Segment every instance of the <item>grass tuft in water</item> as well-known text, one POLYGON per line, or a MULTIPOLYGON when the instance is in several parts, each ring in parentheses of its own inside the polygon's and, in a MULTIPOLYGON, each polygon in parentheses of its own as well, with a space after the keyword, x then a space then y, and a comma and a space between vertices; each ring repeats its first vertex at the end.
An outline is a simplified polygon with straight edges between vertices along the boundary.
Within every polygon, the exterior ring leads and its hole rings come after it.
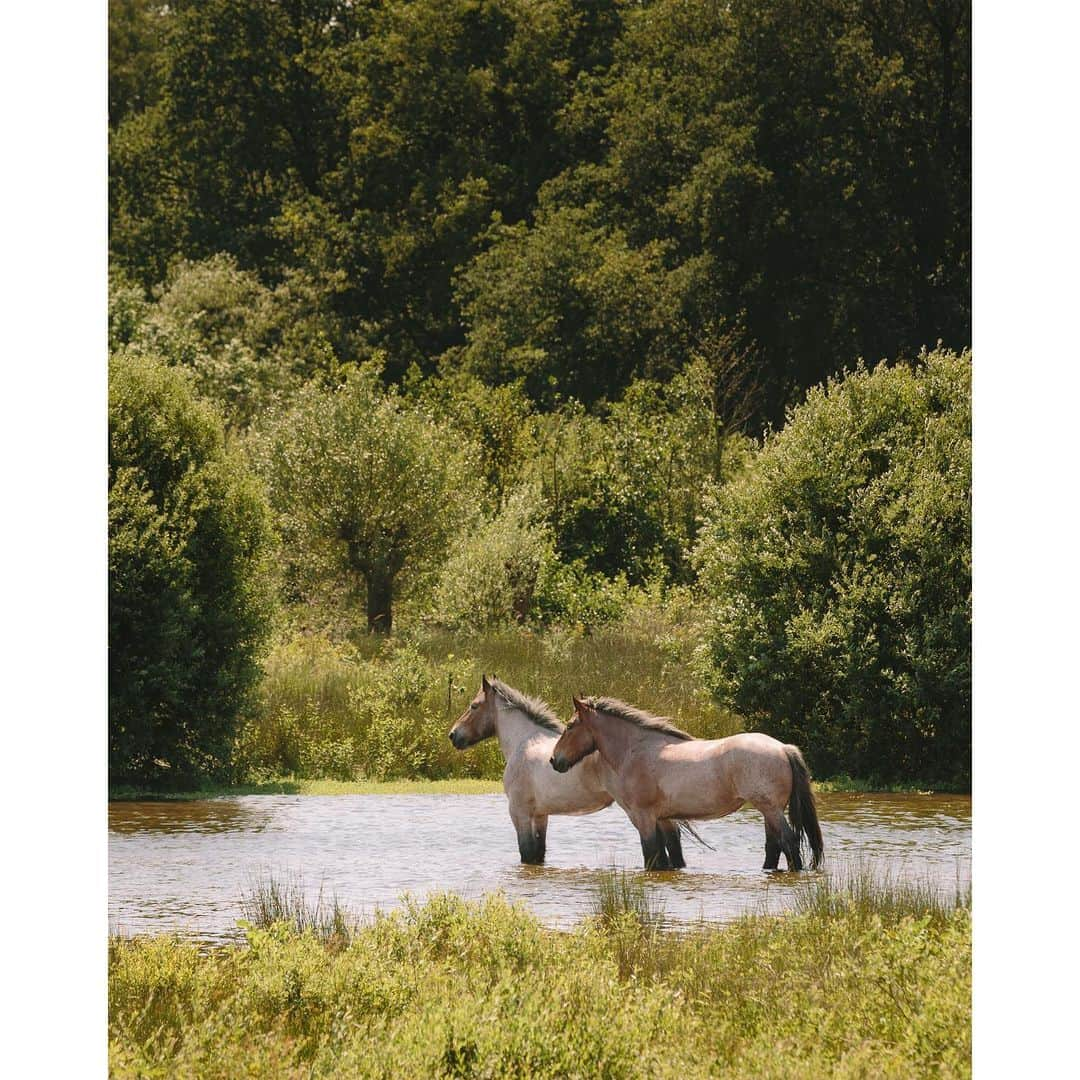
POLYGON ((607 930, 631 918, 644 931, 651 933, 661 929, 663 924, 663 906, 646 888, 641 875, 613 869, 602 874, 596 885, 592 910, 600 925, 607 930))
POLYGON ((253 879, 242 895, 240 905, 245 919, 255 928, 267 929, 276 924, 286 924, 301 934, 311 932, 331 948, 344 948, 349 943, 358 922, 339 901, 336 895, 326 900, 322 886, 314 903, 307 899, 301 876, 291 877, 281 880, 270 873, 253 879))
POLYGON ((928 880, 907 880, 897 877, 891 869, 875 869, 863 862, 854 862, 826 872, 796 894, 794 908, 797 914, 824 918, 836 916, 854 916, 857 920, 866 921, 875 916, 890 920, 897 920, 905 917, 947 919, 958 909, 971 909, 971 885, 962 882, 958 873, 955 888, 952 892, 943 891, 928 880))

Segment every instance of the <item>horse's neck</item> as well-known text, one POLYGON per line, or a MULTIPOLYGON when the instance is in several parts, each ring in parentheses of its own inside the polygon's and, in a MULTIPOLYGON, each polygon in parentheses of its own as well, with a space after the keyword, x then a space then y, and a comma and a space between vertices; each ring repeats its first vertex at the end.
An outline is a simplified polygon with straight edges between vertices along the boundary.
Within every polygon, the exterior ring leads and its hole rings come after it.
POLYGON ((535 736, 541 729, 518 709, 499 705, 496 715, 496 732, 504 758, 508 759, 524 739, 535 736))
POLYGON ((609 767, 616 772, 620 769, 631 750, 632 740, 624 722, 603 713, 595 713, 596 718, 592 725, 593 734, 600 756, 609 767))

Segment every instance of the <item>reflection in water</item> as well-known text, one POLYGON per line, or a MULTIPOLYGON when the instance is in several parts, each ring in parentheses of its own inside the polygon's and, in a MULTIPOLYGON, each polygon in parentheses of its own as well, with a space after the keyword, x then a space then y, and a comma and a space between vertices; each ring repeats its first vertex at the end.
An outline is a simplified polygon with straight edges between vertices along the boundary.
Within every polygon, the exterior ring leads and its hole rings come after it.
MULTIPOLYGON (((640 872, 640 847, 636 832, 616 806, 587 817, 550 819, 546 866, 521 866, 504 796, 258 796, 188 802, 114 803, 109 806, 110 928, 119 933, 175 932, 208 941, 235 937, 241 897, 259 877, 301 878, 313 901, 320 888, 359 916, 398 906, 400 895, 452 891, 471 898, 499 889, 525 904, 548 925, 569 926, 591 911, 597 880, 611 866, 640 872)), ((823 794, 818 797, 828 868, 855 861, 902 880, 928 881, 948 894, 970 881, 971 800, 956 796, 823 794)), ((747 913, 784 910, 812 875, 761 872, 765 839, 760 814, 746 808, 723 820, 698 825, 714 851, 686 842, 687 870, 647 875, 649 885, 669 922, 722 921, 747 913)))
POLYGON ((164 800, 109 803, 109 833, 211 833, 252 831, 264 829, 272 822, 273 816, 258 798, 217 798, 202 800, 164 800))

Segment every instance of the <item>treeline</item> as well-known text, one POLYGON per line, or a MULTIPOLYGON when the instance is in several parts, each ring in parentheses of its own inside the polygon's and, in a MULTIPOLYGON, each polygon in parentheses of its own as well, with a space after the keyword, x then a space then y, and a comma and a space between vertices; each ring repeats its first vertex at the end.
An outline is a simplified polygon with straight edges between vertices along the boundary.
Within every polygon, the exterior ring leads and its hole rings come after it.
POLYGON ((625 652, 636 678, 598 687, 664 712, 689 681, 750 724, 799 742, 818 772, 963 783, 969 774, 970 622, 969 90, 969 10, 946 3, 574 3, 569 0, 419 0, 409 3, 208 0, 167 5, 110 3, 110 767, 113 780, 171 784, 254 767, 437 773, 468 766, 444 747, 445 712, 492 647, 432 646, 429 631, 463 642, 543 631, 559 651, 548 694, 604 665, 577 666, 571 642, 618 625, 643 639, 625 652), (337 687, 268 692, 266 675, 327 654, 337 687))
POLYGON ((144 290, 173 288, 179 262, 229 254, 256 294, 276 297, 278 317, 249 330, 275 346, 274 360, 260 352, 258 378, 267 385, 385 352, 384 376, 396 382, 409 371, 464 370, 492 385, 519 383, 534 403, 615 399, 635 377, 667 378, 693 355, 748 357, 755 395, 741 395, 734 421, 781 421, 785 404, 856 359, 910 358, 939 340, 958 349, 970 342, 970 10, 962 0, 825 0, 810 5, 789 0, 383 0, 185 0, 172 4, 110 0, 111 248, 115 265, 144 290))

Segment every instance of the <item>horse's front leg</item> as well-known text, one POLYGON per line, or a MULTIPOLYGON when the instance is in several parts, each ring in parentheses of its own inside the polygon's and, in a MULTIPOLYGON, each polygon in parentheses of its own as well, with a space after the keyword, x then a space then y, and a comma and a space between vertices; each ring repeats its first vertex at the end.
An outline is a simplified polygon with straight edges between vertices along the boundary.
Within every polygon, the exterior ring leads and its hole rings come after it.
POLYGON ((637 814, 632 819, 633 823, 639 832, 644 860, 644 869, 649 870, 667 870, 672 868, 668 858, 664 837, 656 818, 648 814, 637 814))
POLYGON ((545 855, 545 842, 547 818, 536 818, 524 811, 511 809, 511 815, 517 836, 520 858, 522 863, 534 865, 543 864, 545 855), (543 827, 538 831, 534 826, 534 821, 543 821, 543 827))
POLYGON ((666 850, 670 868, 675 869, 685 868, 686 865, 681 846, 680 830, 678 823, 670 819, 658 821, 658 829, 661 835, 666 850))
POLYGON ((548 822, 548 815, 534 815, 531 820, 534 850, 537 856, 536 863, 543 863, 546 856, 546 833, 548 822))

